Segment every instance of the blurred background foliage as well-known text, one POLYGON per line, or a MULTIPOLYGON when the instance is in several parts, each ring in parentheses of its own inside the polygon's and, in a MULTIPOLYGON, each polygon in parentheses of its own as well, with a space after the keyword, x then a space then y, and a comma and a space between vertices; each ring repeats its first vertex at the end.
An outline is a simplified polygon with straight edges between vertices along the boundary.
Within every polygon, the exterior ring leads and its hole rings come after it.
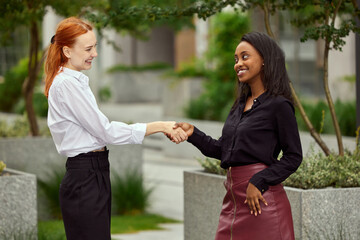
POLYGON ((190 118, 200 119, 215 120, 223 121, 226 117, 236 97, 236 75, 233 70, 234 62, 234 51, 239 43, 242 36, 250 30, 250 22, 249 18, 246 14, 222 12, 218 14, 212 19, 211 24, 209 47, 205 59, 199 62, 192 67, 185 67, 177 73, 181 76, 187 73, 195 72, 198 77, 201 71, 206 79, 204 86, 205 92, 198 98, 191 101, 185 109, 186 116, 190 118))

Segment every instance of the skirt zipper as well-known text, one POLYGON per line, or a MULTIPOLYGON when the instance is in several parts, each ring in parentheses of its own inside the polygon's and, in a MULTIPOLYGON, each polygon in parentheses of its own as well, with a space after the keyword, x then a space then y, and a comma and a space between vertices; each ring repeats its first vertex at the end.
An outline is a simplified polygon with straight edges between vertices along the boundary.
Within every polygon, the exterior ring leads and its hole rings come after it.
POLYGON ((233 232, 233 225, 235 221, 236 215, 236 211, 237 205, 236 207, 236 202, 232 187, 233 187, 233 182, 231 172, 231 167, 229 168, 230 178, 230 188, 234 203, 234 216, 231 224, 230 231, 231 235, 230 236, 230 240, 234 239, 232 238, 233 232))

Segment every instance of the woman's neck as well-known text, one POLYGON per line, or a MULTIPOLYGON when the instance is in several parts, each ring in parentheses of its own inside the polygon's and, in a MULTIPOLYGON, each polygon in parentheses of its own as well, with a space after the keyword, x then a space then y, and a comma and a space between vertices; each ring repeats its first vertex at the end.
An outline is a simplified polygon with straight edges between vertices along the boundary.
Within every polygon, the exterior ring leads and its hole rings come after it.
POLYGON ((265 92, 265 88, 262 83, 261 81, 260 83, 256 84, 250 85, 251 93, 252 95, 250 96, 254 99, 258 97, 263 93, 265 92))

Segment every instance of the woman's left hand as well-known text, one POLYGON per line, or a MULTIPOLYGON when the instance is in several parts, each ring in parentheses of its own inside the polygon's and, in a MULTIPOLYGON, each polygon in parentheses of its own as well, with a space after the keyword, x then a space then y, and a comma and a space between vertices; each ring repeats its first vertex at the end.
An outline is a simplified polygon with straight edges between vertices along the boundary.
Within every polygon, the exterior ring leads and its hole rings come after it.
POLYGON ((259 200, 261 201, 267 206, 268 204, 264 198, 261 193, 256 186, 249 182, 246 192, 246 199, 244 203, 249 205, 250 210, 251 215, 252 214, 254 213, 256 217, 258 213, 261 214, 261 209, 259 200))

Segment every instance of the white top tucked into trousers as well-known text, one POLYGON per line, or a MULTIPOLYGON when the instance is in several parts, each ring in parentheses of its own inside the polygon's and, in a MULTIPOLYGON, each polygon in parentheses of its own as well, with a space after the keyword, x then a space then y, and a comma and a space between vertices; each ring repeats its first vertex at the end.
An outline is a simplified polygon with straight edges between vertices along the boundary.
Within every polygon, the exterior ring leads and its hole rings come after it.
POLYGON ((109 122, 108 118, 99 110, 96 100, 89 86, 89 78, 81 72, 73 70, 63 67, 61 72, 55 77, 49 91, 48 100, 48 117, 47 122, 58 152, 62 155, 69 157, 99 149, 109 144, 115 145, 130 144, 141 144, 144 138, 146 131, 146 123, 127 124, 115 121, 109 122))

